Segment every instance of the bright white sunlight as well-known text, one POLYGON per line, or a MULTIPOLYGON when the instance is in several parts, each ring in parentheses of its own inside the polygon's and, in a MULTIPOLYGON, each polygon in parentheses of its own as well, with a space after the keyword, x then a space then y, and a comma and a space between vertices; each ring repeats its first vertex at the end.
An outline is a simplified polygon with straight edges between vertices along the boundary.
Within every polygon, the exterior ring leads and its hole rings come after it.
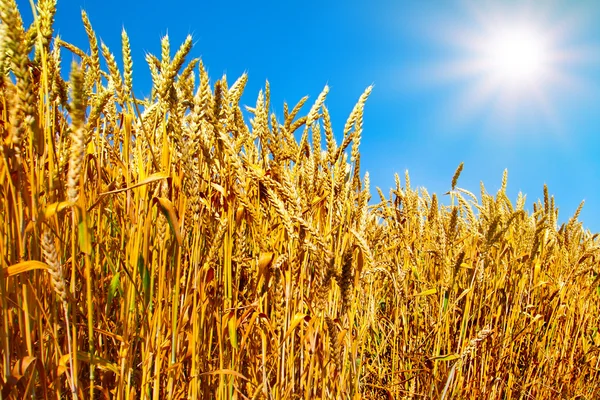
POLYGON ((550 131, 559 132, 562 121, 559 101, 567 95, 583 92, 587 86, 582 77, 575 73, 577 64, 593 56, 588 49, 578 47, 571 42, 581 18, 553 15, 542 7, 509 7, 502 4, 473 3, 466 7, 469 18, 441 23, 435 34, 439 45, 443 47, 448 55, 436 64, 434 76, 449 83, 460 83, 462 87, 460 95, 453 99, 451 115, 458 120, 470 120, 478 114, 486 114, 492 125, 498 127, 506 134, 516 131, 515 127, 527 121, 533 121, 537 124, 543 123, 550 131))
POLYGON ((530 86, 543 79, 550 60, 550 48, 543 35, 531 26, 525 26, 514 28, 509 26, 490 32, 489 37, 485 38, 481 55, 482 67, 486 69, 492 79, 501 84, 530 86))

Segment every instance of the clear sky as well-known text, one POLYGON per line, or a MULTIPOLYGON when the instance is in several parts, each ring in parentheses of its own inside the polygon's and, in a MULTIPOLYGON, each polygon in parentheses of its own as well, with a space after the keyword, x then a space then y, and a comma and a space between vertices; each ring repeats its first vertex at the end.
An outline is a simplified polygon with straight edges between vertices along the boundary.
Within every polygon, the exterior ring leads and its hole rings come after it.
MULTIPOLYGON (((394 174, 409 170, 412 184, 440 194, 447 192, 455 169, 462 160, 466 164, 458 185, 479 194, 480 180, 493 195, 499 189, 504 168, 508 168, 508 195, 514 201, 519 191, 527 195, 527 206, 542 196, 545 182, 560 209, 559 221, 570 218, 582 199, 587 201, 580 218, 588 229, 600 233, 600 1, 415 1, 221 1, 59 0, 55 27, 63 39, 87 50, 87 41, 79 13, 85 9, 97 34, 119 59, 121 28, 125 28, 131 38, 134 66, 134 87, 138 96, 149 95, 150 74, 144 59, 146 51, 160 56, 160 38, 168 32, 173 52, 190 33, 195 43, 192 56, 202 58, 214 83, 225 72, 231 83, 246 70, 250 79, 241 103, 253 105, 267 78, 271 85, 273 111, 281 115, 284 100, 293 105, 306 94, 314 101, 326 83, 331 88, 327 101, 338 137, 355 102, 368 85, 376 85, 365 109, 364 131, 361 146, 361 169, 370 173, 372 186, 380 186, 386 195, 394 182, 394 174)), ((31 19, 29 0, 16 0, 27 24, 31 19)))

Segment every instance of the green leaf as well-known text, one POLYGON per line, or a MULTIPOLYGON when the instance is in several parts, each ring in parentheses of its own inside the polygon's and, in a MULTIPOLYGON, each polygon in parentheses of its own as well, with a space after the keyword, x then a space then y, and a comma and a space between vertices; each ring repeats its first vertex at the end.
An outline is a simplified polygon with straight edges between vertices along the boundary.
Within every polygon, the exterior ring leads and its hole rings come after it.
POLYGON ((117 293, 120 287, 120 272, 117 272, 112 278, 110 283, 109 286, 107 302, 107 310, 111 304, 117 293))
POLYGON ((449 297, 450 295, 449 290, 445 290, 444 293, 443 306, 443 310, 444 312, 447 310, 449 302, 449 297))
POLYGON ((142 281, 142 290, 144 298, 144 304, 145 308, 148 304, 150 299, 150 273, 148 269, 144 259, 141 254, 138 258, 138 270, 140 277, 142 281))

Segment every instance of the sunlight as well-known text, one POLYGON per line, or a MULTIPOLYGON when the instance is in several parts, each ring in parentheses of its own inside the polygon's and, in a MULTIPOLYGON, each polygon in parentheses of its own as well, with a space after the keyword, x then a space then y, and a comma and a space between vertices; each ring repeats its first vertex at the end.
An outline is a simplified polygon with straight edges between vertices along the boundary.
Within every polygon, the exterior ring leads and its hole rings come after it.
POLYGON ((516 132, 515 126, 536 127, 544 131, 561 132, 560 102, 564 101, 567 95, 584 93, 586 88, 583 77, 576 74, 577 66, 591 58, 590 52, 572 41, 581 27, 581 17, 564 14, 538 4, 534 7, 530 4, 521 6, 472 2, 465 7, 466 18, 443 22, 437 25, 435 31, 436 39, 448 55, 432 69, 426 71, 428 82, 449 83, 462 85, 446 111, 454 125, 462 125, 479 114, 487 119, 487 127, 507 133, 516 132))
POLYGON ((487 40, 489 43, 482 54, 482 62, 492 78, 508 84, 527 84, 543 78, 544 69, 548 60, 549 47, 544 41, 542 35, 530 27, 525 26, 519 29, 503 29, 493 33, 487 40))

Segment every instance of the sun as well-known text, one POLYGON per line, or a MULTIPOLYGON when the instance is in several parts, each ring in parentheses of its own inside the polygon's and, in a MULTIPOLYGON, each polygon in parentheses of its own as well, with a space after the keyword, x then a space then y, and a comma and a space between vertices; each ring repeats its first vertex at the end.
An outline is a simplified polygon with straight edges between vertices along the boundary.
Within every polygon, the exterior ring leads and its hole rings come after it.
POLYGON ((580 19, 562 14, 540 2, 481 2, 468 3, 464 8, 464 15, 446 23, 442 22, 435 26, 436 40, 441 47, 441 57, 434 68, 426 70, 427 78, 433 82, 450 82, 456 93, 449 108, 453 120, 462 123, 476 116, 486 115, 490 126, 508 132, 516 132, 515 127, 525 121, 538 127, 545 123, 551 129, 561 130, 559 102, 564 100, 566 94, 571 94, 585 88, 585 83, 573 73, 581 63, 592 56, 576 46, 572 39, 582 24, 580 19))
POLYGON ((486 44, 481 53, 481 63, 490 75, 490 79, 511 85, 528 85, 543 79, 546 74, 546 68, 551 67, 550 58, 552 48, 541 33, 533 27, 527 25, 519 27, 499 27, 496 31, 491 32, 486 44))

